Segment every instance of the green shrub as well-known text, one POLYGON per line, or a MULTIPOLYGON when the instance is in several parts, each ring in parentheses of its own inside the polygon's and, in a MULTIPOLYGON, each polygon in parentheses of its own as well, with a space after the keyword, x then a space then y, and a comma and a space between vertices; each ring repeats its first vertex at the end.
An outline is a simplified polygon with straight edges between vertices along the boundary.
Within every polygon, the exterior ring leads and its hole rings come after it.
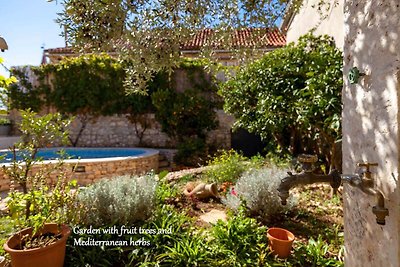
POLYGON ((282 154, 289 153, 293 155, 304 152, 318 154, 325 156, 330 160, 330 153, 335 140, 340 138, 341 132, 340 120, 341 114, 341 92, 343 83, 342 74, 343 57, 341 51, 335 47, 333 39, 327 36, 316 37, 308 34, 299 38, 297 43, 291 43, 284 47, 265 54, 262 59, 243 67, 233 79, 224 84, 219 93, 225 100, 224 109, 236 118, 235 126, 242 128, 259 135, 268 142, 267 148, 272 152, 282 154))
POLYGON ((268 220, 273 215, 284 210, 283 209, 287 206, 282 206, 277 190, 281 180, 287 175, 285 171, 274 168, 263 168, 261 169, 254 169, 247 172, 242 175, 223 201, 228 207, 234 210, 238 210, 241 205, 245 205, 250 212, 264 220, 268 220))
POLYGON ((182 192, 179 190, 177 186, 174 186, 164 179, 160 179, 156 190, 156 194, 157 204, 164 204, 165 202, 165 200, 178 197, 182 192))
POLYGON ((255 219, 246 217, 244 209, 242 207, 237 214, 230 216, 228 222, 219 221, 212 227, 212 234, 213 240, 211 241, 215 247, 215 253, 221 255, 216 255, 213 257, 223 259, 223 262, 219 261, 220 265, 213 265, 216 266, 264 266, 264 262, 262 260, 266 253, 267 244, 266 235, 266 228, 258 225, 255 219))
POLYGON ((75 182, 66 182, 70 179, 65 170, 64 163, 65 155, 61 152, 59 153, 57 163, 53 164, 43 164, 43 158, 38 155, 39 149, 45 147, 55 144, 65 144, 68 137, 68 132, 64 129, 69 126, 70 121, 62 118, 61 114, 57 113, 40 116, 29 110, 21 111, 21 121, 19 124, 19 129, 22 135, 21 141, 17 143, 9 150, 13 159, 10 164, 1 166, 1 170, 8 176, 15 187, 11 187, 8 197, 7 205, 9 209, 9 213, 16 228, 33 227, 34 232, 43 227, 44 223, 51 222, 60 223, 68 223, 74 220, 75 196, 70 190, 75 186, 75 182), (41 168, 36 171, 33 170, 33 166, 41 163, 41 168), (55 178, 51 183, 48 181, 49 177, 55 178), (15 190, 18 186, 21 190, 15 190))
POLYGON ((0 125, 10 125, 11 123, 9 119, 7 118, 1 118, 0 116, 0 125))
POLYGON ((209 168, 206 172, 207 179, 212 182, 216 182, 220 183, 227 182, 234 182, 247 170, 253 168, 257 168, 261 167, 264 163, 259 157, 255 157, 253 160, 249 160, 249 159, 243 156, 234 150, 223 150, 220 155, 215 157, 208 162, 208 165, 212 168, 209 168))
MULTIPOLYGON (((79 240, 80 237, 84 240, 90 239, 102 241, 122 241, 126 240, 129 242, 131 235, 123 235, 120 237, 114 234, 107 234, 103 233, 99 234, 78 234, 71 230, 71 235, 67 242, 66 255, 64 265, 65 267, 88 266, 104 267, 115 266, 128 266, 128 257, 124 251, 128 247, 100 246, 81 246, 74 244, 74 240, 79 240)), ((103 230, 113 226, 114 225, 104 225, 95 229, 103 230)))
POLYGON ((206 263, 211 260, 210 259, 212 252, 205 247, 204 237, 197 234, 192 234, 188 233, 184 238, 176 239, 172 247, 165 247, 166 251, 165 253, 160 254, 157 258, 162 261, 162 263, 168 266, 179 266, 183 267, 190 266, 211 266, 206 263))
POLYGON ((178 164, 182 164, 186 166, 197 166, 197 165, 202 163, 206 157, 206 153, 207 149, 206 144, 204 139, 198 138, 187 138, 181 142, 177 147, 178 150, 174 158, 174 161, 178 164))
POLYGON ((193 228, 192 219, 186 216, 184 212, 179 212, 172 207, 167 205, 159 205, 152 217, 142 227, 149 229, 153 229, 157 232, 160 231, 169 230, 169 232, 165 234, 152 234, 144 235, 146 240, 150 241, 151 247, 139 247, 136 249, 131 251, 128 256, 130 264, 127 266, 184 266, 185 260, 196 260, 197 256, 200 256, 194 251, 182 251, 180 244, 184 245, 185 249, 197 250, 197 248, 192 246, 199 246, 203 247, 203 244, 199 242, 194 243, 190 243, 190 239, 195 238, 199 241, 193 228))
POLYGON ((83 224, 98 226, 114 224, 120 225, 125 224, 129 224, 147 219, 152 213, 155 203, 155 195, 157 183, 153 175, 147 175, 139 177, 125 176, 116 177, 110 180, 102 180, 81 191, 78 196, 80 202, 85 208, 85 215, 83 219, 83 224))
POLYGON ((295 250, 294 256, 292 262, 299 266, 306 266, 315 267, 319 266, 330 267, 340 267, 344 266, 343 259, 343 250, 339 251, 339 255, 333 258, 330 252, 330 247, 319 235, 317 240, 310 238, 307 244, 297 243, 295 250))

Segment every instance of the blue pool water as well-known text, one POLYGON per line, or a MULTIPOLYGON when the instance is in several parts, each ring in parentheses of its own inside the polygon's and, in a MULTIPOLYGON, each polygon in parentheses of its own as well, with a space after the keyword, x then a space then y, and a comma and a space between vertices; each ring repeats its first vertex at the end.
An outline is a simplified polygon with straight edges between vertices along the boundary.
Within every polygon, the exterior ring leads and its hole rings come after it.
MULTIPOLYGON (((103 158, 126 157, 132 157, 139 156, 146 153, 146 150, 142 149, 130 148, 48 148, 44 149, 40 149, 37 156, 45 160, 53 160, 59 158, 59 152, 61 149, 65 151, 65 156, 69 159, 94 159, 103 158)), ((5 154, 5 159, 0 160, 0 163, 9 163, 12 159, 12 153, 8 151, 0 151, 0 156, 5 154)), ((17 151, 17 159, 21 159, 23 151, 17 151)))

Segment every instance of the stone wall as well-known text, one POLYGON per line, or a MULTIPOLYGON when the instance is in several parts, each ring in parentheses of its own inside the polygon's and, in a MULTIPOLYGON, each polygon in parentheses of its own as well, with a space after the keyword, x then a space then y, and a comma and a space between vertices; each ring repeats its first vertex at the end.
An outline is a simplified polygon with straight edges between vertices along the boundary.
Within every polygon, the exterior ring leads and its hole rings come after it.
POLYGON ((400 157, 399 153, 400 145, 399 132, 400 50, 400 9, 398 0, 354 0, 345 2, 344 8, 345 14, 344 66, 345 84, 343 90, 343 173, 355 173, 357 162, 376 162, 380 166, 372 168, 373 177, 377 188, 382 191, 385 197, 385 205, 389 210, 389 215, 386 219, 386 225, 378 225, 372 212, 372 207, 376 205, 376 199, 362 192, 357 188, 345 184, 344 191, 345 243, 346 250, 345 259, 345 265, 350 267, 361 266, 377 266, 394 267, 400 265, 400 226, 399 171, 400 157), (346 78, 351 67, 357 67, 366 74, 357 84, 351 85, 346 78))
MULTIPOLYGON (((64 164, 61 170, 51 172, 48 176, 48 182, 54 184, 60 171, 64 172, 70 180, 76 179, 79 185, 87 185, 104 178, 110 178, 122 175, 140 175, 153 170, 153 171, 157 172, 158 168, 159 160, 157 151, 154 151, 147 156, 132 158, 113 160, 115 159, 97 160, 83 160, 79 161, 75 160, 71 161, 67 160, 64 164)), ((8 176, 4 174, 3 170, 0 167, 0 192, 10 189, 11 182, 8 176)), ((49 172, 47 171, 53 169, 53 163, 43 163, 34 166, 32 170, 34 173, 38 171, 49 172)))
MULTIPOLYGON (((142 141, 139 145, 139 139, 135 130, 135 125, 128 120, 125 115, 117 115, 104 117, 100 117, 93 121, 89 122, 79 139, 77 146, 86 147, 135 147, 139 146, 146 147, 157 147, 172 148, 176 145, 166 134, 161 131, 161 126, 156 120, 153 114, 146 114, 146 121, 149 126, 144 133, 142 141)), ((217 116, 219 123, 219 127, 208 134, 207 141, 209 143, 216 143, 222 148, 230 148, 231 142, 231 128, 234 122, 233 117, 228 115, 221 110, 217 110, 217 116)), ((74 139, 79 131, 81 125, 78 119, 72 124, 71 133, 72 140, 74 139)), ((138 124, 139 133, 142 129, 141 124, 138 124)))

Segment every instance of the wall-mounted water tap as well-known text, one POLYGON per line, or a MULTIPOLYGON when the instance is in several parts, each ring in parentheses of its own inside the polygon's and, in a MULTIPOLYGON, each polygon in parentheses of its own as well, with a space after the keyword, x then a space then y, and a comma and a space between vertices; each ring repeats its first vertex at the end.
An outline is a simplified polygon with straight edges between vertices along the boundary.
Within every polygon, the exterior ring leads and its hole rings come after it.
POLYGON ((357 166, 362 168, 365 171, 362 171, 358 174, 342 175, 342 181, 347 183, 355 187, 360 189, 360 190, 368 195, 375 196, 376 198, 376 206, 373 206, 372 211, 376 217, 376 222, 381 225, 385 225, 385 217, 389 216, 389 212, 387 208, 385 208, 384 201, 384 197, 383 193, 379 190, 375 188, 373 179, 372 178, 372 174, 370 171, 370 167, 379 165, 376 163, 358 163, 357 166))

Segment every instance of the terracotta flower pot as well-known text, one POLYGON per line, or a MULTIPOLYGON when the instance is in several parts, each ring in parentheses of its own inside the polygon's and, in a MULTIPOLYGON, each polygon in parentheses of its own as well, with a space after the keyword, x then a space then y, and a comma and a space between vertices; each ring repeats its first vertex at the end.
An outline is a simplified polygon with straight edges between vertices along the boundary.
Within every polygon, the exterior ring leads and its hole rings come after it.
POLYGON ((203 199, 211 197, 218 197, 218 188, 216 184, 214 183, 209 184, 201 183, 194 187, 193 189, 193 184, 188 184, 184 190, 184 194, 189 197, 193 196, 199 199, 203 199))
POLYGON ((269 240, 269 244, 273 255, 277 255, 280 258, 287 258, 290 254, 292 246, 292 244, 295 238, 293 234, 289 231, 285 229, 279 228, 269 228, 267 232, 267 236, 269 240))
POLYGON ((55 242, 45 247, 25 250, 20 250, 16 249, 21 241, 21 237, 27 234, 32 235, 32 228, 25 229, 11 236, 4 245, 4 250, 10 254, 12 267, 51 267, 61 267, 64 265, 64 261, 67 239, 71 232, 70 228, 65 225, 60 226, 50 223, 45 225, 39 233, 43 234, 48 233, 57 234, 61 232, 61 238, 55 242))
POLYGON ((6 261, 5 257, 1 256, 0 257, 0 267, 6 267, 7 262, 6 261))

